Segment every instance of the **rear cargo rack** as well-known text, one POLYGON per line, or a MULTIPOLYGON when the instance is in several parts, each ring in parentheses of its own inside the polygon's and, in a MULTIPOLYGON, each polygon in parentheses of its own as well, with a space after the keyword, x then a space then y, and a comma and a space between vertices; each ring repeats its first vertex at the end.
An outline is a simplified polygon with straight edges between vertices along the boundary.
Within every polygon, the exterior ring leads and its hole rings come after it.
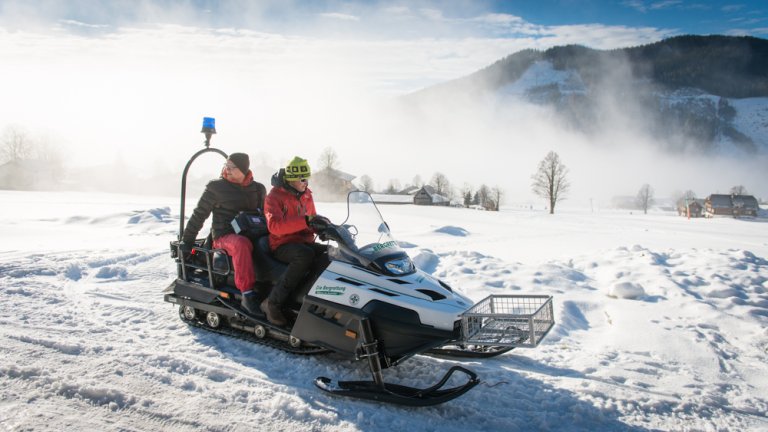
POLYGON ((532 347, 536 347, 554 325, 554 319, 552 297, 547 295, 491 295, 477 303, 461 315, 462 343, 481 346, 532 347))

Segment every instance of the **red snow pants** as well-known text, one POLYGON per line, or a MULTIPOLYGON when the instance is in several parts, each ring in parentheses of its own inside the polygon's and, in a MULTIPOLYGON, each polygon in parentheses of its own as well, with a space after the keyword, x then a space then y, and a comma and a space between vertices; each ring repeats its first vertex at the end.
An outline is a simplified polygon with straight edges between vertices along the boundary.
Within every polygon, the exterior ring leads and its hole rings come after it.
POLYGON ((246 237, 231 233, 214 240, 213 244, 214 248, 225 250, 232 258, 235 275, 235 285, 242 293, 252 289, 255 283, 255 275, 252 257, 253 246, 251 241, 246 237))

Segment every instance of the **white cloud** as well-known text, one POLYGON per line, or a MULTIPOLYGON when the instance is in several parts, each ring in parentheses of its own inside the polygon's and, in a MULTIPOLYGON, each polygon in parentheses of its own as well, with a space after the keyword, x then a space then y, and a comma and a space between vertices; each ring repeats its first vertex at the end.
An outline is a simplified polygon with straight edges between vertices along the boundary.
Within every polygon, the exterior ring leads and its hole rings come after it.
POLYGON ((724 12, 735 12, 743 9, 745 5, 739 4, 732 4, 728 5, 725 5, 720 8, 724 12))
POLYGON ((682 4, 682 0, 665 0, 663 1, 652 2, 648 7, 652 10, 657 10, 666 9, 678 6, 682 4))
POLYGON ((338 20, 347 21, 358 21, 361 19, 358 17, 353 15, 341 13, 333 12, 335 13, 321 13, 320 16, 324 18, 334 19, 338 20))
POLYGON ((645 13, 648 9, 643 0, 626 0, 622 2, 622 5, 636 10, 640 12, 645 13))

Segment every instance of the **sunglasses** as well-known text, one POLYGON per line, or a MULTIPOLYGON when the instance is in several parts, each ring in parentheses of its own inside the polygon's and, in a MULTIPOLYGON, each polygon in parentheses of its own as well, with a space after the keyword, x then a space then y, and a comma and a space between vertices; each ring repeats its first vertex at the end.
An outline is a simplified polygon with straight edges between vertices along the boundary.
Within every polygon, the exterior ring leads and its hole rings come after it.
POLYGON ((224 164, 223 167, 225 169, 231 172, 231 171, 235 171, 233 170, 237 169, 237 166, 228 164, 224 164))
POLYGON ((308 178, 301 178, 298 180, 302 183, 306 183, 308 182, 308 178))

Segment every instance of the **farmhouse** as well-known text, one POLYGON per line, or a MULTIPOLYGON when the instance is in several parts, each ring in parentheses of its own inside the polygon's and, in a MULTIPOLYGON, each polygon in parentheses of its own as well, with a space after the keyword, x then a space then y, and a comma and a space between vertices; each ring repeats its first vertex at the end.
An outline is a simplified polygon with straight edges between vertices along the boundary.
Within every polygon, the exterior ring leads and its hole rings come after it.
POLYGON ((689 217, 696 218, 704 216, 705 199, 696 199, 690 200, 680 199, 677 204, 677 208, 678 214, 685 217, 689 217))
POLYGON ((759 208, 756 198, 751 195, 736 195, 712 194, 704 201, 704 214, 706 217, 725 216, 741 217, 746 216, 756 217, 759 208))
POLYGON ((417 205, 425 205, 448 206, 450 205, 450 199, 442 195, 436 193, 435 189, 430 185, 425 185, 414 195, 413 199, 413 203, 417 205))

